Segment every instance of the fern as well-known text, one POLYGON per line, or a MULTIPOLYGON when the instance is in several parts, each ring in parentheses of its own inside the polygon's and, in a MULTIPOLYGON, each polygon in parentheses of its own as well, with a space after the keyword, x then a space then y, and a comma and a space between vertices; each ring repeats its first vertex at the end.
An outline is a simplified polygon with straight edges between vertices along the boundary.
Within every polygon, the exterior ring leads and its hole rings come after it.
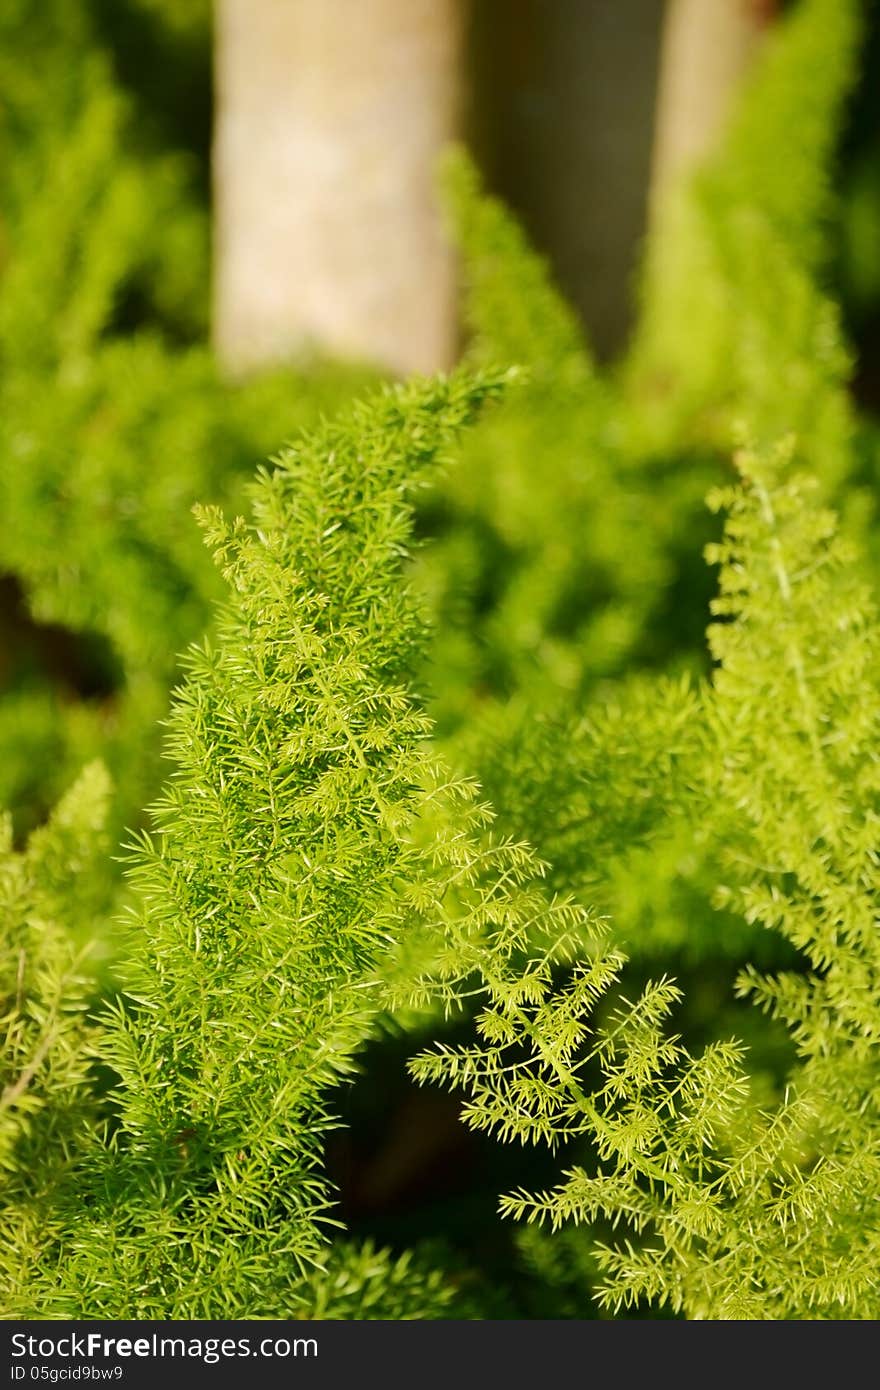
POLYGON ((457 1315, 457 1292, 440 1271, 407 1252, 396 1257, 388 1249, 377 1249, 370 1241, 360 1246, 345 1242, 334 1247, 325 1267, 308 1276, 303 1289, 304 1302, 302 1316, 312 1319, 401 1320, 437 1319, 457 1315))
POLYGON ((160 786, 156 727, 165 714, 181 651, 205 631, 222 586, 188 519, 197 500, 239 510, 256 462, 367 380, 366 371, 306 367, 275 372, 234 388, 223 384, 205 346, 191 344, 204 332, 207 291, 207 225, 186 160, 142 136, 85 4, 54 0, 39 9, 13 1, 0 15, 0 146, 5 151, 0 182, 0 505, 5 521, 0 544, 0 568, 15 578, 37 623, 55 624, 104 643, 107 698, 73 702, 44 671, 8 681, 9 704, 0 713, 0 760, 10 767, 4 804, 13 806, 19 828, 39 822, 85 761, 100 755, 112 770, 114 788, 110 833, 117 839, 160 786), (16 772, 23 708, 28 702, 29 767, 16 772))
POLYGON ((0 355, 45 368, 60 359, 73 372, 99 337, 111 328, 123 298, 138 295, 153 323, 191 339, 205 323, 207 220, 191 192, 192 172, 180 155, 139 148, 127 101, 113 78, 110 61, 97 36, 86 5, 49 0, 36 15, 32 6, 11 0, 0 19, 3 102, 0 108, 0 146, 4 154, 0 211, 4 232, 2 267, 4 290, 0 316, 0 355))
MULTIPOLYGON (((0 1282, 9 1316, 423 1318, 484 1315, 495 1307, 458 1251, 422 1242, 409 1252, 342 1238, 323 1145, 338 1120, 338 1088, 381 1053, 388 1030, 429 1035, 411 1075, 451 1090, 470 1129, 539 1153, 550 1182, 517 1168, 500 1209, 518 1221, 528 1308, 545 1316, 663 1312, 697 1318, 870 1318, 877 1314, 876 840, 877 626, 866 559, 853 544, 871 509, 859 486, 862 443, 845 389, 850 359, 825 284, 832 207, 828 175, 862 22, 854 0, 804 0, 780 26, 716 162, 670 202, 646 262, 643 324, 620 372, 600 372, 541 260, 459 152, 446 167, 446 196, 463 256, 471 371, 379 393, 330 422, 317 418, 359 375, 289 371, 233 389, 220 384, 198 338, 204 304, 203 218, 183 164, 138 133, 84 8, 52 2, 39 22, 53 81, 44 100, 25 64, 4 58, 3 299, 0 315, 0 564, 15 576, 35 618, 101 641, 114 686, 102 699, 73 700, 23 661, 0 702, 0 783, 22 826, 37 822, 76 768, 102 754, 116 784, 94 763, 22 850, 9 833, 0 854, 5 950, 0 1136, 4 1183, 0 1282), (704 659, 698 547, 709 534, 722 582, 704 659), (139 810, 158 785, 156 724, 177 680, 165 745, 175 767, 143 833, 139 810), (250 462, 298 425, 307 427, 251 488, 252 522, 239 519, 250 462), (133 825, 123 891, 110 856, 124 820, 133 825), (738 417, 751 429, 733 485, 726 451, 738 417), (724 535, 698 512, 708 483, 724 535), (437 467, 466 424, 456 469, 437 467), (193 502, 215 562, 195 540, 193 502)), ((6 54, 23 51, 27 7, 13 0, 0 19, 6 54)), ((206 17, 139 0, 182 31, 206 17)))
POLYGON ((413 818, 425 721, 403 684, 422 636, 418 608, 398 581, 409 529, 412 491, 426 465, 498 384, 453 380, 386 395, 304 440, 255 486, 253 528, 205 510, 202 521, 231 593, 217 645, 194 650, 172 717, 170 747, 179 767, 156 811, 158 839, 145 839, 136 852, 130 1001, 105 1028, 100 1057, 118 1076, 115 1128, 108 1141, 87 1144, 70 1194, 70 1238, 29 1287, 32 1311, 112 1316, 279 1316, 298 1307, 297 1280, 319 1259, 330 1194, 316 1170, 322 1131, 332 1123, 322 1097, 337 1077, 346 1075, 380 1001, 372 964, 402 925, 397 882, 415 871, 405 829, 413 818))
POLYGON ((791 429, 800 435, 806 460, 828 490, 838 487, 854 469, 852 409, 845 390, 852 367, 835 306, 823 292, 831 217, 830 172, 845 102, 855 77, 863 18, 859 0, 806 0, 770 34, 723 144, 711 163, 683 188, 671 190, 651 240, 645 268, 642 312, 626 374, 640 448, 665 450, 684 436, 729 447, 732 423, 745 419, 755 438, 766 446, 791 429))
POLYGON ((446 163, 444 189, 463 263, 464 316, 471 334, 470 361, 519 364, 525 372, 501 409, 482 422, 465 443, 462 463, 426 501, 422 524, 435 541, 421 563, 420 583, 430 603, 438 633, 426 679, 434 695, 432 710, 444 735, 467 723, 488 699, 522 693, 540 702, 582 697, 599 680, 643 659, 661 661, 688 644, 691 634, 681 628, 681 607, 669 602, 687 560, 680 540, 692 517, 699 528, 704 494, 714 475, 697 466, 688 475, 634 455, 622 429, 617 391, 597 370, 572 313, 553 284, 547 265, 531 248, 510 214, 484 191, 468 157, 457 151, 446 163))
POLYGON ((5 829, 0 876, 2 896, 2 1060, 0 1064, 0 1164, 3 1188, 0 1287, 7 1316, 18 1310, 29 1279, 35 1278, 42 1253, 59 1235, 58 1199, 68 1166, 77 1153, 83 1132, 97 1121, 92 1070, 96 1056, 95 1025, 90 1019, 97 962, 93 962, 96 908, 100 909, 102 862, 108 848, 103 832, 109 788, 105 772, 97 763, 88 768, 58 806, 48 824, 33 834, 25 852, 13 852, 8 820, 5 829))
POLYGON ((864 494, 843 486, 866 469, 847 386, 852 365, 835 306, 823 291, 833 204, 829 190, 835 143, 856 69, 862 21, 857 0, 808 0, 777 26, 716 159, 683 189, 673 191, 650 240, 643 275, 641 314, 631 349, 618 371, 600 373, 547 269, 503 207, 485 195, 468 159, 459 152, 446 163, 444 191, 463 265, 464 313, 474 360, 524 365, 524 385, 469 439, 465 462, 428 506, 425 525, 441 539, 425 564, 424 584, 441 630, 429 673, 440 730, 451 731, 472 717, 485 698, 531 693, 536 702, 584 696, 601 680, 636 665, 698 660, 704 578, 692 561, 706 530, 701 499, 724 475, 735 426, 743 419, 758 442, 771 443, 788 430, 800 434, 807 463, 862 529, 871 510, 864 494))
POLYGON ((657 1302, 699 1318, 874 1317, 878 1234, 872 1196, 878 1181, 875 871, 876 776, 870 751, 876 736, 876 620, 870 600, 827 511, 809 504, 803 483, 784 479, 786 458, 742 454, 743 484, 712 499, 729 510, 725 540, 711 554, 722 566, 722 589, 710 638, 719 666, 703 715, 715 744, 716 796, 739 815, 739 831, 725 854, 729 885, 720 891, 745 917, 782 933, 803 956, 806 969, 766 978, 747 970, 739 986, 787 1025, 799 1053, 782 1102, 769 1112, 747 1104, 749 1087, 739 1046, 717 1042, 691 1057, 665 1026, 679 991, 663 978, 598 1022, 589 1018, 593 1004, 614 979, 609 963, 578 959, 562 980, 550 980, 543 953, 527 952, 516 975, 506 974, 510 949, 503 933, 482 954, 466 953, 452 928, 448 948, 479 981, 478 1045, 424 1054, 412 1063, 415 1077, 466 1090, 465 1121, 507 1139, 554 1144, 563 1138, 590 1140, 596 1166, 570 1168, 557 1188, 539 1194, 516 1190, 501 1202, 504 1214, 557 1228, 565 1223, 625 1222, 638 1239, 597 1247, 601 1301, 617 1307, 657 1302))
POLYGON ((830 239, 830 173, 836 135, 855 69, 861 22, 857 6, 810 0, 777 26, 717 158, 692 183, 674 193, 648 247, 642 316, 631 352, 618 374, 600 376, 538 261, 499 205, 481 194, 473 172, 459 156, 448 176, 467 285, 466 306, 476 357, 490 360, 516 350, 530 373, 524 385, 466 444, 466 465, 454 474, 428 519, 442 539, 425 566, 424 582, 441 629, 428 676, 451 764, 479 777, 509 834, 530 840, 551 866, 555 888, 586 897, 612 916, 616 937, 637 955, 681 951, 690 959, 775 953, 742 920, 713 906, 716 850, 728 833, 713 814, 712 793, 683 793, 703 754, 685 729, 689 752, 667 764, 669 729, 682 730, 676 709, 682 668, 692 681, 703 674, 702 615, 711 595, 694 557, 714 532, 701 518, 705 491, 725 480, 735 423, 743 417, 759 442, 798 430, 805 461, 844 509, 847 531, 864 535, 874 504, 859 483, 870 462, 845 387, 850 365, 833 305, 820 290, 830 239), (619 690, 606 682, 623 671, 633 673, 619 690), (790 172, 784 186, 771 176, 781 166, 790 172), (620 750, 632 743, 635 771, 620 750), (794 118, 808 90, 810 111, 794 118))

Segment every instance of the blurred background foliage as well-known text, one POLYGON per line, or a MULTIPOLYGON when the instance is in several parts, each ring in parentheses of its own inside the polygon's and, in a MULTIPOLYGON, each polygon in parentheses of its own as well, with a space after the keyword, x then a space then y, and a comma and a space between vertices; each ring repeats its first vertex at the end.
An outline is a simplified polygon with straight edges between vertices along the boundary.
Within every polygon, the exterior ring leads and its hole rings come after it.
POLYGON ((208 11, 203 6, 185 25, 175 6, 103 6, 52 0, 36 13, 29 4, 5 5, 0 22, 3 169, 0 210, 2 296, 0 300, 1 566, 5 574, 4 702, 0 714, 0 796, 14 811, 19 832, 38 822, 84 761, 100 752, 115 778, 116 833, 134 822, 158 785, 157 734, 181 651, 206 627, 221 585, 189 513, 195 501, 214 501, 239 511, 254 468, 296 430, 350 395, 372 373, 354 368, 280 369, 234 387, 223 382, 205 340, 209 290, 209 221, 204 114, 210 109, 208 11))
MULTIPOLYGON (((734 999, 732 981, 744 960, 791 964, 785 948, 714 901, 724 826, 712 815, 692 692, 709 667, 703 635, 714 581, 701 554, 719 528, 702 499, 725 476, 738 429, 763 442, 794 430, 800 455, 853 534, 865 538, 876 510, 880 388, 880 22, 876 9, 845 0, 799 0, 776 22, 722 144, 698 174, 672 192, 657 215, 636 277, 633 207, 646 219, 645 159, 631 161, 627 217, 595 316, 600 352, 591 349, 590 300, 546 234, 527 175, 518 182, 479 102, 470 115, 486 172, 520 208, 526 229, 491 195, 465 152, 451 151, 441 174, 443 205, 462 264, 464 355, 522 369, 505 405, 476 427, 421 510, 417 580, 435 621, 423 684, 447 758, 481 782, 503 830, 533 842, 560 890, 574 890, 608 914, 639 975, 664 970, 683 978, 688 1006, 676 1023, 690 1045, 734 1030, 749 1043, 756 1087, 774 1088, 789 1054, 780 1030, 734 999), (555 286, 556 273, 576 292, 576 305, 555 286)), ((209 626, 220 583, 189 512, 197 500, 241 512, 256 464, 381 373, 371 364, 297 361, 229 381, 209 349, 213 14, 208 0, 4 0, 0 25, 0 802, 11 809, 16 841, 40 824, 86 763, 100 755, 112 774, 108 839, 117 854, 83 866, 84 933, 110 921, 125 893, 118 850, 161 786, 162 723, 183 650, 209 626)), ((318 1315, 331 1295, 362 1316, 381 1281, 387 1317, 399 1284, 422 1289, 427 1316, 587 1316, 592 1263, 585 1243, 513 1234, 494 1217, 498 1191, 541 1181, 543 1160, 465 1133, 452 1099, 413 1091, 404 1069, 426 1023, 399 1018, 365 1051, 360 1079, 335 1099, 344 1122, 327 1155, 351 1233, 404 1249, 422 1239, 415 1272, 368 1243, 315 1286, 318 1315), (449 1288, 429 1271, 433 1262, 451 1272, 449 1288)), ((655 61, 642 54, 636 107, 649 122, 655 61)), ((484 69, 488 10, 477 1, 472 63, 484 69)), ((657 45, 655 14, 643 42, 657 45)), ((588 196, 601 203, 601 171, 588 196)))

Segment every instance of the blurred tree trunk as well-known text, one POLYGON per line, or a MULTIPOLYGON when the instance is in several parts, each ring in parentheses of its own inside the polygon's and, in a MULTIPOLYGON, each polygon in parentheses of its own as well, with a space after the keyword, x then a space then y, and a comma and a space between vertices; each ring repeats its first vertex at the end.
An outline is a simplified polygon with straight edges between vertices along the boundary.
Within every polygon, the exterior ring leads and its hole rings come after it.
POLYGON ((309 350, 374 361, 397 371, 430 371, 449 365, 455 350, 454 264, 435 209, 434 176, 437 154, 456 131, 461 24, 457 0, 216 0, 215 231, 214 339, 222 362, 234 372, 309 350))
POLYGON ((662 43, 650 201, 655 209, 668 187, 674 185, 707 155, 720 135, 736 89, 751 62, 763 29, 771 20, 777 8, 776 0, 668 0, 662 43))

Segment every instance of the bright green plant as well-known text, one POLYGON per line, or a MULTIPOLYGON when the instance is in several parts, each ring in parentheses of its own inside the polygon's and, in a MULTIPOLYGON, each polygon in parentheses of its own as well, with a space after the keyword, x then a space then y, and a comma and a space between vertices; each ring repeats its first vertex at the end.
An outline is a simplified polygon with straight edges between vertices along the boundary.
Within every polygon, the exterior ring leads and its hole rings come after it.
MULTIPOLYGON (((47 825, 33 834, 26 852, 13 852, 7 817, 0 867, 3 972, 0 987, 3 1045, 0 1067, 0 1166, 3 1195, 2 1227, 4 1248, 15 1251, 15 1269, 24 1274, 61 1232, 56 1205, 66 1171, 98 1113, 90 1071, 95 1058, 93 1031, 89 1022, 97 963, 89 960, 96 937, 94 915, 101 907, 101 880, 108 847, 103 831, 109 787, 101 765, 93 764, 61 802, 47 825)), ((7 1314, 14 1309, 20 1292, 5 1288, 7 1314)))
POLYGON ((729 446, 731 423, 744 419, 757 440, 766 445, 791 429, 801 434, 804 457, 829 491, 852 473, 852 410, 845 390, 851 367, 835 305, 824 292, 834 207, 829 174, 847 98, 856 74, 864 7, 856 0, 806 0, 768 38, 721 146, 707 167, 682 187, 672 188, 659 210, 644 269, 641 314, 626 372, 629 394, 639 407, 629 415, 644 448, 666 450, 689 437, 729 446))
POLYGON ((463 260, 464 310, 474 360, 525 366, 524 386, 466 442, 463 463, 430 506, 425 524, 440 538, 426 562, 424 581, 442 628, 431 672, 437 718, 445 732, 484 708, 488 697, 532 693, 543 708, 556 696, 582 698, 601 679, 643 666, 702 666, 702 615, 709 593, 698 559, 701 539, 710 539, 702 497, 727 477, 735 429, 744 421, 755 440, 768 445, 790 430, 799 433, 804 459, 853 525, 867 525, 870 499, 856 484, 875 470, 870 448, 859 437, 846 388, 851 366, 836 307, 825 291, 833 206, 830 184, 835 146, 857 65, 863 18, 858 0, 805 0, 767 41, 730 129, 709 166, 670 196, 658 214, 646 255, 639 317, 625 361, 611 373, 600 373, 543 263, 499 204, 484 196, 466 156, 456 155, 446 170, 446 200, 463 260))
POLYGON ((844 516, 847 531, 863 538, 874 509, 868 484, 875 469, 870 433, 857 422, 845 387, 851 367, 836 307, 824 291, 833 207, 830 184, 835 142, 857 66, 861 6, 805 0, 768 40, 727 135, 709 167, 668 198, 649 242, 639 317, 630 351, 618 371, 599 374, 543 267, 501 207, 481 196, 473 172, 460 157, 450 171, 450 200, 464 254, 467 316, 476 359, 524 362, 527 380, 474 434, 429 517, 441 538, 425 562, 425 584, 442 628, 429 675, 435 711, 451 762, 481 780, 509 833, 532 840, 562 888, 584 893, 610 914, 621 939, 638 952, 683 951, 689 958, 770 948, 741 922, 714 909, 713 841, 701 812, 658 769, 688 779, 680 675, 704 672, 703 617, 710 593, 698 553, 714 535, 702 498, 731 475, 729 461, 740 422, 764 446, 797 429, 801 455, 844 516))
POLYGON ((95 1051, 117 1079, 110 1129, 85 1129, 55 1221, 69 1221, 67 1238, 43 1245, 33 1267, 21 1269, 17 1242, 6 1276, 17 1311, 115 1316, 275 1316, 293 1313, 306 1295, 296 1284, 318 1260, 329 1195, 317 1168, 321 1133, 331 1122, 322 1097, 336 1077, 346 1074, 382 1000, 374 960, 389 940, 398 940, 412 909, 400 886, 416 876, 429 851, 411 848, 409 831, 431 763, 419 752, 427 727, 405 684, 422 632, 419 611, 399 579, 410 525, 411 494, 436 454, 497 384, 453 380, 384 396, 304 441, 254 488, 254 525, 227 524, 215 508, 202 513, 207 535, 231 594, 216 644, 194 650, 171 719, 170 751, 179 766, 155 812, 157 838, 145 837, 135 853, 127 1003, 96 1025, 95 1051))
POLYGON ((799 968, 765 977, 746 969, 738 988, 787 1025, 797 1052, 782 1100, 773 1108, 748 1106, 748 1080, 737 1045, 719 1042, 690 1057, 665 1025, 680 992, 663 979, 595 1023, 590 1014, 611 973, 603 957, 579 961, 560 982, 550 973, 545 952, 526 951, 512 974, 505 942, 473 949, 454 924, 447 932, 447 962, 435 985, 448 998, 450 980, 479 978, 478 1044, 428 1052, 412 1063, 415 1076, 464 1089, 466 1123, 526 1143, 589 1139, 596 1159, 568 1170, 554 1190, 534 1194, 518 1191, 502 1200, 503 1213, 553 1226, 623 1221, 638 1238, 596 1247, 600 1300, 612 1306, 663 1302, 693 1318, 874 1318, 879 1230, 872 1198, 878 1182, 876 892, 877 778, 871 751, 877 736, 877 626, 873 603, 829 513, 812 503, 804 482, 786 479, 779 463, 750 453, 739 458, 743 482, 712 499, 729 513, 724 541, 710 553, 721 565, 721 592, 710 637, 719 666, 699 712, 707 762, 704 816, 720 801, 721 823, 734 831, 718 851, 719 895, 748 920, 781 933, 800 954, 799 968))
POLYGON ((634 456, 621 430, 619 392, 596 370, 574 317, 553 285, 547 268, 504 208, 482 192, 475 170, 461 151, 446 163, 446 196, 463 256, 466 320, 471 333, 470 359, 478 363, 516 363, 524 367, 523 379, 502 408, 475 430, 465 443, 462 464, 426 504, 424 524, 436 539, 423 561, 421 582, 435 612, 438 630, 429 678, 440 728, 451 731, 474 715, 489 698, 533 691, 538 701, 581 695, 603 677, 618 674, 631 662, 664 660, 693 637, 667 611, 687 561, 679 542, 689 521, 699 531, 703 496, 714 475, 703 460, 674 474, 661 463, 634 456))
MULTIPOLYGON (((23 65, 6 61, 5 151, 0 276, 0 560, 52 641, 72 632, 97 655, 98 693, 60 688, 23 655, 0 700, 0 784, 23 832, 89 764, 45 824, 3 844, 0 1286, 6 1316, 408 1318, 498 1315, 459 1245, 423 1240, 416 1217, 409 1252, 360 1232, 342 1239, 326 1148, 345 1088, 368 1066, 365 1087, 382 1091, 383 1046, 406 1039, 414 1078, 452 1090, 469 1129, 516 1143, 524 1163, 501 1199, 530 1307, 546 1317, 660 1313, 699 1318, 869 1318, 876 1315, 878 1148, 875 912, 877 637, 870 558, 856 544, 870 516, 871 451, 845 390, 850 361, 828 291, 831 159, 861 30, 854 0, 803 0, 773 39, 717 160, 661 214, 647 258, 641 322, 620 370, 600 372, 541 262, 459 153, 447 165, 447 199, 464 257, 470 362, 449 378, 382 391, 324 421, 359 374, 290 370, 234 388, 221 384, 199 339, 204 312, 203 213, 180 157, 139 142, 86 8, 57 2, 37 29, 17 3, 0 20, 12 52, 38 37, 58 79, 44 103, 23 65), (703 543, 721 575, 706 658, 703 543), (160 796, 157 727, 177 681, 164 734, 172 771, 160 796), (251 521, 241 521, 254 459, 278 453, 250 489, 251 521), (126 886, 117 872, 122 823, 129 824, 126 886), (738 420, 751 443, 729 464, 738 420)), ((165 0, 137 1, 170 24, 165 0)))
POLYGON ((35 17, 32 5, 11 4, 0 18, 0 145, 6 153, 0 185, 0 501, 0 570, 14 577, 36 622, 62 626, 103 651, 88 699, 58 687, 41 671, 10 672, 8 701, 0 710, 2 803, 14 807, 19 831, 39 821, 86 760, 101 755, 114 778, 113 833, 118 837, 159 787, 156 727, 165 714, 181 651, 205 630, 221 587, 190 521, 190 507, 198 501, 239 509, 255 464, 305 424, 346 397, 365 372, 327 368, 279 370, 235 387, 224 383, 201 339, 207 302, 207 220, 181 153, 141 146, 129 99, 121 92, 85 5, 54 0, 35 17))

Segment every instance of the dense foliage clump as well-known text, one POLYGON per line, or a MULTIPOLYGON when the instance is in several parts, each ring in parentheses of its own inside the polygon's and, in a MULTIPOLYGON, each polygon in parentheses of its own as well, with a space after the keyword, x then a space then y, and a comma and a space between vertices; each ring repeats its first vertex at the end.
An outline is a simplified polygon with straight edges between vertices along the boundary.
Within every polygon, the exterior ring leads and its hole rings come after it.
MULTIPOLYGON (((460 150, 445 165, 445 204, 462 256, 468 349, 450 377, 354 392, 367 372, 301 365, 232 387, 217 377, 204 338, 205 218, 197 174, 164 127, 134 121, 138 92, 123 92, 99 6, 47 5, 38 40, 57 81, 35 84, 13 55, 35 40, 30 6, 4 8, 0 291, 0 564, 15 602, 0 692, 0 776, 3 796, 0 1162, 4 1174, 0 1287, 6 1316, 350 1318, 664 1316, 764 1319, 875 1318, 880 1264, 877 886, 878 623, 873 548, 876 431, 849 394, 852 359, 832 291, 835 150, 864 26, 856 0, 804 0, 776 27, 714 161, 659 209, 642 276, 640 316, 626 360, 601 370, 539 257, 460 150), (385 1164, 373 1192, 404 1182, 403 1213, 355 1198, 337 1127, 364 1112, 385 1164), (478 1157, 492 1190, 407 1190, 422 1140, 478 1157), (390 1098, 399 1093, 427 1119, 402 1142, 390 1098)), ((132 0, 123 12, 182 46, 204 41, 207 12, 132 0)))

